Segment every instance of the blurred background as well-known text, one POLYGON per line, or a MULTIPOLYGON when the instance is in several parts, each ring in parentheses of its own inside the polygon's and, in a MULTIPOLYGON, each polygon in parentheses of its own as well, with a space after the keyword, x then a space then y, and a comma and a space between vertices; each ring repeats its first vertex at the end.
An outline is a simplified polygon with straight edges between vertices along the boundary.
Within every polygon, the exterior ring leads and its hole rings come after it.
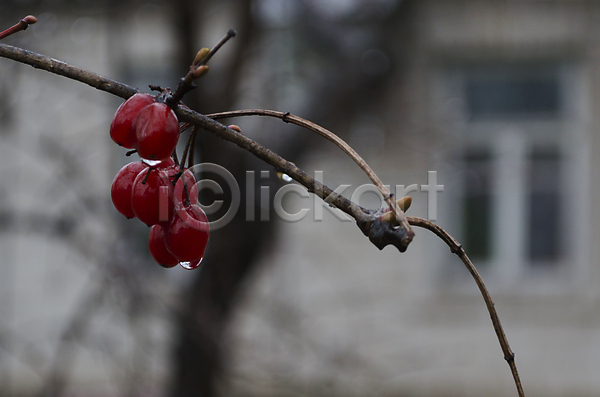
MULTIPOLYGON (((433 218, 463 244, 488 285, 508 337, 528 396, 600 396, 600 227, 597 174, 600 170, 600 7, 599 1, 535 0, 177 0, 173 1, 3 0, 0 6, 0 28, 7 28, 29 13, 38 17, 38 24, 2 42, 36 51, 148 91, 148 83, 174 88, 201 47, 210 47, 232 27, 239 33, 211 61, 211 71, 183 101, 201 114, 250 107, 288 111, 321 124, 349 141, 399 197, 405 191, 414 198, 409 215, 433 218), (432 174, 443 187, 434 206, 426 189, 432 174)), ((275 194, 285 183, 272 168, 223 140, 201 133, 195 159, 224 166, 239 182, 242 200, 237 216, 225 227, 212 233, 201 270, 163 269, 154 263, 147 250, 148 227, 117 214, 110 201, 110 185, 117 170, 131 159, 108 138, 109 123, 121 100, 82 84, 0 58, 0 396, 516 396, 516 391, 479 291, 460 261, 432 234, 421 229, 404 255, 389 247, 379 252, 352 223, 344 221, 321 201, 287 193, 282 208, 293 214, 307 207, 307 216, 296 222, 282 221, 271 205, 275 194)), ((250 118, 224 121, 240 125, 244 133, 287 158, 334 189, 346 184, 348 197, 369 180, 338 148, 306 131, 273 119, 250 118)), ((203 189, 201 203, 232 199, 231 189, 215 194, 203 189)), ((359 204, 373 208, 381 206, 376 194, 366 191, 359 204)), ((201 175, 225 186, 219 175, 201 175)))

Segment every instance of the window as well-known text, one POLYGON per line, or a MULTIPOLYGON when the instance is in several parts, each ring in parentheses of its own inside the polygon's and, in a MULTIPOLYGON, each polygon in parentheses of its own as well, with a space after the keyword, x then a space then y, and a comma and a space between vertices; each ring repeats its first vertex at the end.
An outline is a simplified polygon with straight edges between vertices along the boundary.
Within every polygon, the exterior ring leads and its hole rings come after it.
POLYGON ((465 171, 464 175, 466 188, 464 192, 463 207, 463 225, 464 245, 469 248, 469 253, 473 260, 489 260, 491 255, 492 223, 492 199, 491 182, 493 177, 492 170, 491 154, 489 150, 471 151, 466 153, 463 158, 465 171))
POLYGON ((532 66, 494 67, 484 67, 472 68, 468 72, 465 84, 465 91, 469 115, 473 118, 482 118, 486 117, 500 119, 510 117, 539 117, 556 115, 560 109, 559 86, 556 68, 540 65, 532 66))
MULTIPOLYGON (((457 144, 449 155, 456 184, 445 191, 450 200, 448 214, 443 221, 456 226, 455 234, 477 266, 490 278, 506 285, 513 285, 525 277, 533 276, 539 279, 541 274, 570 274, 575 269, 582 269, 575 262, 582 262, 581 243, 572 243, 583 236, 584 231, 575 225, 586 224, 583 220, 574 219, 573 197, 585 197, 585 191, 575 191, 585 184, 582 179, 585 158, 584 137, 575 103, 578 88, 573 68, 549 62, 544 64, 467 66, 454 68, 447 73, 443 86, 445 100, 453 104, 452 124, 457 144), (579 186, 571 181, 580 180, 579 186), (456 103, 462 104, 457 110, 456 103)), ((581 218, 586 210, 578 210, 581 218)))
POLYGON ((528 258, 532 265, 538 265, 542 263, 550 264, 555 263, 559 260, 562 249, 561 245, 560 228, 561 213, 563 209, 561 205, 559 182, 560 169, 562 165, 560 155, 557 148, 534 148, 529 155, 528 194, 528 245, 527 250, 528 258))

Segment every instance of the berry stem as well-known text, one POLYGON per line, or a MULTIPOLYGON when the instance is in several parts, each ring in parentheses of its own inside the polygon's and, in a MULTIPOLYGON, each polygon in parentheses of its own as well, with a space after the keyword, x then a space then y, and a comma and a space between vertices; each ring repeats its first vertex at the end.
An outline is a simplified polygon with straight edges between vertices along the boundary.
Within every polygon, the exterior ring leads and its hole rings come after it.
POLYGON ((0 40, 5 38, 20 31, 26 30, 31 24, 35 24, 37 22, 37 18, 33 15, 29 15, 22 19, 16 24, 9 28, 1 32, 0 33, 0 40))
POLYGON ((154 168, 153 167, 149 167, 147 172, 144 178, 141 183, 143 184, 147 184, 146 183, 151 172, 154 168))
POLYGON ((185 176, 185 172, 182 172, 181 177, 185 198, 184 201, 184 206, 187 206, 191 204, 189 193, 185 176))
POLYGON ((191 141, 188 156, 188 160, 187 167, 191 169, 194 165, 195 143, 197 133, 199 130, 199 128, 194 128, 191 133, 191 141))
MULTIPOLYGON (((199 128, 198 126, 194 126, 189 136, 185 146, 184 151, 182 155, 181 166, 183 167, 185 164, 191 149, 193 151, 191 148, 193 144, 194 138, 199 128)), ((188 162, 188 166, 189 168, 189 164, 188 162)))

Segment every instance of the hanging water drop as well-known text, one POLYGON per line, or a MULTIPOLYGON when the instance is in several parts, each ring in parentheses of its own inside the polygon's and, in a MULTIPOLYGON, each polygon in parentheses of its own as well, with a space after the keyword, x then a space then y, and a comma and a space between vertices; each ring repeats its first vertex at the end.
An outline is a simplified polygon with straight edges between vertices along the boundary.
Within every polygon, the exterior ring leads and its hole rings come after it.
POLYGON ((290 182, 293 180, 290 176, 286 174, 281 172, 277 172, 277 176, 282 180, 289 183, 290 182))
POLYGON ((201 262, 202 262, 203 258, 200 259, 195 261, 189 262, 179 262, 180 266, 187 270, 193 270, 200 266, 201 262))
POLYGON ((155 160, 143 159, 142 157, 142 161, 146 164, 151 167, 155 166, 161 163, 163 161, 161 160, 155 160))

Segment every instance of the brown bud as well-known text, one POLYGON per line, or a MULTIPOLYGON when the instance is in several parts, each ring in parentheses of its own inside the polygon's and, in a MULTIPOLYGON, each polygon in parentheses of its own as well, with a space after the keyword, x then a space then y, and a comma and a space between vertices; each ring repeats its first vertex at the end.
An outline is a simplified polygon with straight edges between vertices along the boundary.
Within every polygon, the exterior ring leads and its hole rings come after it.
POLYGON ((209 71, 209 67, 205 65, 202 65, 195 70, 193 74, 194 79, 196 79, 204 75, 209 71))
POLYGON ((410 208, 412 202, 412 198, 410 196, 407 196, 403 197, 398 200, 397 201, 398 206, 405 212, 410 208))
POLYGON ((35 24, 37 22, 37 18, 36 17, 32 15, 25 16, 22 20, 28 24, 31 25, 31 24, 35 24))
MULTIPOLYGON (((412 202, 412 198, 410 196, 406 196, 397 200, 397 203, 400 208, 404 212, 408 210, 412 202)), ((386 211, 381 217, 382 222, 391 222, 394 218, 391 210, 386 211)))
POLYGON ((240 133, 242 132, 241 129, 238 125, 232 124, 233 125, 229 125, 228 128, 232 129, 240 133))
POLYGON ((208 48, 202 48, 197 54, 195 58, 193 63, 195 64, 199 64, 210 52, 210 49, 208 48))

